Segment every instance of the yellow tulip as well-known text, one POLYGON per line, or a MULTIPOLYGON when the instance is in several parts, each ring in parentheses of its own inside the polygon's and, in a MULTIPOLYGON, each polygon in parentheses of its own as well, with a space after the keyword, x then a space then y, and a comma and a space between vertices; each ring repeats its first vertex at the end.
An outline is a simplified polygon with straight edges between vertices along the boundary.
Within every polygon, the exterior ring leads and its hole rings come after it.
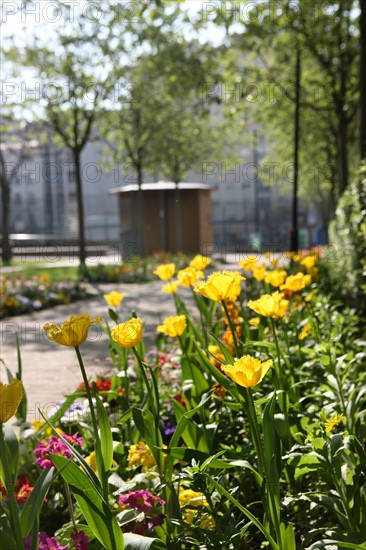
POLYGON ((198 270, 193 267, 187 267, 187 268, 180 270, 177 275, 179 281, 182 286, 188 287, 192 285, 196 282, 197 279, 204 278, 204 273, 200 270, 198 270))
POLYGON ((119 324, 114 327, 111 332, 112 339, 118 343, 124 348, 131 348, 137 345, 141 342, 143 334, 143 327, 142 322, 140 318, 133 318, 128 321, 124 323, 119 324))
POLYGON ((267 272, 266 271, 266 266, 262 265, 262 266, 255 267, 252 271, 253 275, 254 278, 259 281, 263 280, 265 277, 267 272))
POLYGON ((241 280, 242 281, 246 279, 237 272, 233 271, 223 271, 219 272, 216 272, 208 277, 207 281, 197 283, 194 288, 194 291, 212 300, 220 302, 225 301, 235 302, 239 295, 241 290, 240 285, 241 280))
POLYGON ((104 294, 103 296, 105 300, 110 307, 118 307, 122 301, 125 296, 125 294, 117 292, 118 291, 113 291, 108 294, 104 294))
POLYGON ((296 292, 301 290, 310 284, 311 284, 311 275, 305 275, 301 272, 299 272, 294 275, 291 275, 286 278, 285 283, 280 286, 280 289, 291 292, 296 292))
POLYGON ((200 255, 197 255, 190 261, 189 266, 194 268, 199 271, 203 270, 212 262, 209 258, 199 254, 200 255))
POLYGON ((254 327, 258 327, 260 324, 260 318, 258 317, 254 317, 249 320, 249 325, 254 327))
POLYGON ((317 260, 317 256, 313 254, 312 254, 308 256, 307 256, 301 260, 300 264, 304 266, 307 270, 311 270, 315 265, 317 260))
POLYGON ((22 399, 23 395, 23 386, 21 381, 17 379, 13 379, 10 384, 4 384, 0 382, 0 422, 6 423, 11 417, 15 415, 22 399))
POLYGON ((282 283, 283 284, 287 276, 287 272, 285 270, 281 269, 277 269, 268 272, 265 274, 264 281, 267 283, 275 287, 279 287, 282 283))
POLYGON ((283 298, 283 294, 278 291, 270 295, 268 294, 262 295, 257 301, 250 300, 247 306, 258 314, 265 317, 278 318, 283 317, 289 305, 289 301, 283 298))
POLYGON ((182 335, 187 326, 186 322, 186 318, 183 314, 178 316, 174 316, 168 317, 164 320, 164 324, 157 327, 157 331, 163 333, 167 334, 169 336, 174 337, 182 335))
POLYGON ((161 291, 170 294, 174 294, 177 292, 179 285, 180 287, 180 282, 178 281, 172 281, 170 282, 169 282, 161 288, 161 291))
POLYGON ((270 369, 274 361, 270 360, 263 363, 259 360, 248 355, 246 355, 236 360, 233 365, 222 365, 221 367, 222 371, 230 377, 237 384, 246 388, 250 388, 260 383, 269 369, 270 369))
POLYGON ((90 326, 94 323, 101 323, 102 319, 100 317, 92 318, 87 314, 80 314, 75 316, 71 316, 69 320, 63 322, 61 326, 54 323, 49 323, 43 326, 43 330, 46 332, 49 339, 61 345, 72 347, 78 346, 85 342, 90 326))
POLYGON ((175 264, 171 263, 169 264, 163 264, 158 266, 154 272, 161 280, 166 281, 170 280, 174 275, 175 271, 175 264))
POLYGON ((255 256, 247 256, 246 258, 239 261, 239 264, 241 268, 245 270, 252 271, 259 266, 257 265, 260 260, 260 259, 255 256))

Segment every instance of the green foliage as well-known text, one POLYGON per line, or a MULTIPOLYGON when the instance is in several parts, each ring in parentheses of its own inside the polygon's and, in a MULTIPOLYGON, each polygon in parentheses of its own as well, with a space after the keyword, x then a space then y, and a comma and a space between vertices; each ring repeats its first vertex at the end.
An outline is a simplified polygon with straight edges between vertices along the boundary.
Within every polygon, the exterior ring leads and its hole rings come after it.
POLYGON ((353 178, 340 200, 337 209, 335 218, 330 227, 330 238, 336 252, 336 262, 332 269, 346 295, 352 299, 352 303, 358 307, 365 309, 366 297, 366 284, 365 280, 366 270, 366 259, 365 255, 366 243, 366 166, 362 165, 357 176, 353 178))

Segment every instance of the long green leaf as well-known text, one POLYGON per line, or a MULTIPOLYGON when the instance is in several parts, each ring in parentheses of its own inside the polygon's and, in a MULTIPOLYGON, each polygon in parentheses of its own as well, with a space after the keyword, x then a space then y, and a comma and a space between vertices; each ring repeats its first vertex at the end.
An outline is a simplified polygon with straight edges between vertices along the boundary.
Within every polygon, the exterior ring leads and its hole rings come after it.
POLYGON ((18 472, 19 452, 19 443, 16 434, 10 425, 6 424, 4 426, 4 438, 6 445, 5 451, 7 454, 10 470, 13 480, 15 484, 18 472))
POLYGON ((224 487, 214 480, 211 476, 207 476, 210 481, 216 488, 219 493, 224 496, 246 516, 257 528, 264 536, 266 540, 271 544, 272 550, 286 550, 284 549, 280 549, 277 544, 264 525, 250 512, 237 501, 229 492, 224 489, 224 487))
POLYGON ((43 470, 37 481, 31 494, 22 508, 20 515, 20 520, 23 539, 31 533, 33 525, 39 521, 39 517, 43 503, 53 479, 55 468, 53 467, 49 469, 43 470))
POLYGON ((3 525, 0 529, 0 548, 5 550, 19 550, 17 546, 16 541, 12 538, 12 534, 7 532, 5 532, 3 525))
POLYGON ((98 395, 95 395, 94 398, 96 399, 98 418, 100 436, 101 448, 102 455, 104 466, 105 471, 108 472, 112 466, 113 458, 113 438, 111 429, 107 413, 102 401, 98 395))
POLYGON ((124 534, 125 550, 166 550, 166 545, 159 539, 146 537, 139 535, 131 533, 124 534))
POLYGON ((97 539, 102 543, 104 550, 124 550, 124 545, 123 534, 116 520, 113 516, 107 504, 101 497, 99 493, 90 482, 85 473, 75 464, 67 458, 57 455, 52 455, 52 459, 56 467, 64 479, 70 486, 84 516, 87 523, 97 539))
POLYGON ((233 467, 233 465, 221 459, 212 457, 207 453, 193 449, 188 448, 184 447, 169 447, 168 449, 164 449, 164 452, 176 459, 181 460, 188 463, 191 463, 193 459, 198 462, 203 463, 206 461, 211 460, 207 464, 207 468, 211 468, 220 469, 229 468, 233 467))

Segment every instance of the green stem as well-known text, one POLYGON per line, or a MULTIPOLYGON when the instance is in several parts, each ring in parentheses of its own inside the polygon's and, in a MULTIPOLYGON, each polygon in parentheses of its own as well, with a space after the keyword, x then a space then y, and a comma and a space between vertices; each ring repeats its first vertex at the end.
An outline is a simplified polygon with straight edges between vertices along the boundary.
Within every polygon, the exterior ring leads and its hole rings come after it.
POLYGON ((67 502, 68 507, 71 520, 72 523, 75 530, 77 529, 74 512, 70 489, 68 484, 64 479, 65 490, 67 502))
POLYGON ((95 448, 97 464, 98 471, 100 474, 102 485, 103 496, 106 502, 108 502, 108 482, 106 478, 104 464, 101 449, 100 439, 98 430, 98 426, 93 403, 92 399, 92 395, 90 390, 89 383, 78 345, 75 349, 81 371, 89 405, 91 417, 95 440, 95 448))
MULTIPOLYGON (((155 431, 154 436, 156 448, 162 446, 162 440, 160 431, 159 427, 160 417, 159 400, 159 396, 155 395, 156 404, 155 406, 154 398, 149 382, 143 362, 137 351, 135 347, 131 347, 133 352, 139 365, 140 370, 147 390, 151 411, 154 417, 154 423, 155 431)), ((161 449, 157 454, 157 464, 160 475, 162 474, 164 461, 163 456, 161 449)), ((151 384, 154 389, 154 383, 152 382, 151 384)), ((151 374, 153 376, 152 371, 151 374)))
POLYGON ((240 354, 240 353, 236 336, 235 328, 232 321, 231 317, 230 317, 228 309, 224 300, 222 300, 221 303, 223 307, 232 333, 234 345, 237 357, 239 358, 240 354))
POLYGON ((15 488, 12 480, 7 457, 7 447, 3 432, 3 424, 0 420, 0 455, 5 479, 4 480, 6 490, 8 499, 8 503, 10 515, 10 519, 14 532, 18 548, 20 549, 24 547, 24 543, 22 538, 20 520, 19 515, 20 513, 18 505, 15 498, 15 488))
POLYGON ((256 450, 259 470, 263 479, 265 476, 265 464, 263 447, 261 441, 260 431, 258 421, 255 405, 252 393, 250 388, 242 388, 244 389, 243 393, 247 408, 249 422, 252 429, 252 437, 254 445, 256 450))
POLYGON ((205 325, 204 320, 200 306, 199 298, 195 291, 194 291, 192 285, 191 287, 192 293, 198 309, 200 317, 201 330, 202 330, 204 337, 206 349, 208 346, 207 328, 205 325))

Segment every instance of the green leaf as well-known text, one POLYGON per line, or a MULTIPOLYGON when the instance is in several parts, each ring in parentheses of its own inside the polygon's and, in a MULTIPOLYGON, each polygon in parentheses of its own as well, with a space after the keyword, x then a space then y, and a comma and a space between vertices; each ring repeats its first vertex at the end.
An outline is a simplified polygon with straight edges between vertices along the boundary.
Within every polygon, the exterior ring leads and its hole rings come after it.
POLYGON ((146 537, 139 535, 131 533, 125 533, 124 536, 125 550, 162 550, 166 549, 166 545, 159 539, 146 537))
POLYGON ((281 522, 280 527, 281 536, 281 540, 283 547, 287 550, 296 550, 296 543, 294 529, 292 524, 288 524, 286 525, 285 523, 281 522))
MULTIPOLYGON (((23 396, 20 404, 16 413, 16 417, 24 422, 26 421, 27 409, 27 398, 26 391, 23 385, 23 396)), ((22 380, 22 363, 18 333, 14 336, 16 337, 16 345, 17 355, 18 369, 16 375, 17 380, 22 380)))
POLYGON ((190 464, 194 460, 201 463, 207 462, 207 467, 216 469, 229 468, 234 467, 231 463, 221 459, 213 457, 209 454, 198 450, 184 447, 169 447, 168 449, 164 449, 164 453, 168 454, 176 459, 181 460, 190 464))
POLYGON ((238 392, 235 385, 224 375, 222 374, 220 370, 211 363, 199 345, 198 342, 194 341, 194 344, 199 357, 203 365, 205 365, 207 369, 213 377, 217 382, 228 390, 235 399, 239 400, 238 392))
POLYGON ((210 481, 215 487, 219 494, 224 496, 246 516, 264 536, 266 540, 270 543, 272 550, 285 550, 279 548, 277 543, 272 537, 270 533, 264 525, 247 509, 239 503, 237 499, 232 495, 219 483, 210 476, 207 476, 210 481))
POLYGON ((10 472, 13 478, 13 482, 15 483, 17 476, 18 471, 19 453, 19 443, 16 434, 9 424, 4 424, 4 438, 6 445, 5 453, 7 453, 8 461, 10 472))
POLYGON ((0 529, 0 548, 5 550, 19 550, 16 542, 13 538, 11 532, 6 532, 3 526, 0 529))
POLYGON ((90 482, 85 473, 75 464, 67 458, 57 455, 51 455, 55 465, 64 479, 70 486, 87 523, 97 539, 98 539, 106 550, 123 550, 124 546, 123 535, 121 530, 111 512, 107 503, 102 499, 100 494, 90 482))
POLYGON ((130 409, 124 412, 120 418, 117 423, 122 425, 129 421, 131 419, 132 415, 132 408, 130 408, 130 409))
POLYGON ((318 470, 321 465, 322 465, 322 461, 320 460, 319 456, 314 453, 309 453, 309 454, 301 456, 299 461, 296 467, 294 476, 295 480, 310 472, 318 470))
MULTIPOLYGON (((213 338, 220 349, 221 353, 223 354, 227 364, 231 365, 234 364, 234 358, 230 352, 228 350, 216 336, 211 332, 210 334, 212 338, 213 338)), ((216 358, 215 358, 215 359, 219 360, 216 358)))
POLYGON ((108 472, 112 466, 113 458, 113 438, 111 429, 107 413, 102 401, 100 397, 95 394, 94 397, 96 399, 98 418, 100 438, 102 455, 104 466, 105 471, 108 472))
POLYGON ((55 469, 53 466, 52 468, 43 470, 36 483, 32 492, 22 508, 20 515, 20 521, 23 539, 31 533, 33 525, 36 523, 38 524, 41 509, 50 486, 52 482, 55 469))

